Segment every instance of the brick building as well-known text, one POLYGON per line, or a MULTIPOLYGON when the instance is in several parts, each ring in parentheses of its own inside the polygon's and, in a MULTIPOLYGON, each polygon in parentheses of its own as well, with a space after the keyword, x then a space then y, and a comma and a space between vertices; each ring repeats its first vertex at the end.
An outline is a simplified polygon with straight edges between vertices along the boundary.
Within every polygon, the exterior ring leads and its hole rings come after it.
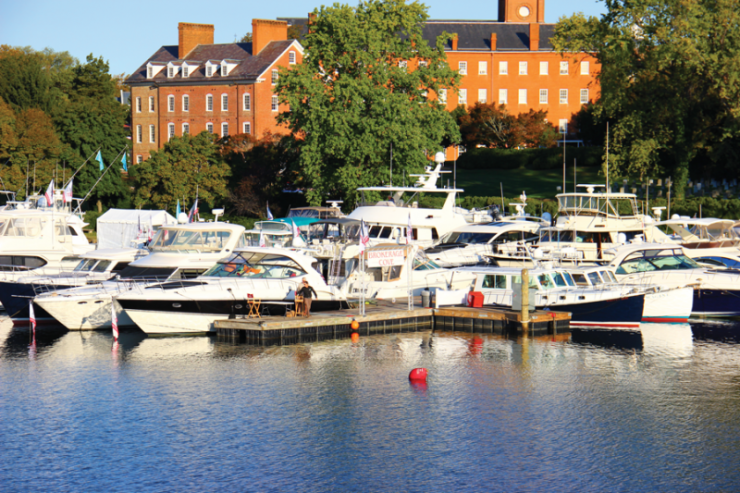
POLYGON ((207 130, 222 136, 245 133, 261 136, 267 131, 286 134, 287 129, 276 125, 275 115, 286 109, 279 103, 273 91, 278 67, 301 63, 304 50, 299 42, 287 38, 288 22, 254 19, 252 23, 252 43, 214 44, 214 25, 179 23, 179 45, 163 46, 125 81, 131 88, 133 160, 137 163, 147 159, 151 151, 161 148, 169 138, 187 133, 194 134, 207 130))

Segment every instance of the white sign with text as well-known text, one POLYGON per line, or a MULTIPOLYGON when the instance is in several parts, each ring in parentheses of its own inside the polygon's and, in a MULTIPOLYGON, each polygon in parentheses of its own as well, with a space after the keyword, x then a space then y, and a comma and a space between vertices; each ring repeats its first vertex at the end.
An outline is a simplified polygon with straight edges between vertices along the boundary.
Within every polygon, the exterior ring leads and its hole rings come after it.
POLYGON ((405 249, 398 248, 400 249, 378 250, 368 250, 367 255, 367 264, 368 268, 392 266, 404 265, 405 261, 405 249))

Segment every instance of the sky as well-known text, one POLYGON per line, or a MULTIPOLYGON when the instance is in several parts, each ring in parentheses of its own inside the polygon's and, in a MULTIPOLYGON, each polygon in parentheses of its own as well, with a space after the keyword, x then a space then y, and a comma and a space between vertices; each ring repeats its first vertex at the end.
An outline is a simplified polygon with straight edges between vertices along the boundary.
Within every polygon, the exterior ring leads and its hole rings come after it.
MULTIPOLYGON (((112 2, 101 0, 0 0, 0 43, 12 46, 30 46, 38 51, 48 47, 56 51, 67 51, 84 63, 87 54, 102 57, 110 63, 110 74, 130 74, 145 62, 160 46, 178 44, 178 22, 215 24, 215 43, 229 43, 251 31, 251 18, 272 19, 279 17, 306 17, 309 12, 330 2, 298 0, 220 2, 205 2, 201 0, 142 1, 112 2)), ((498 5, 497 1, 453 0, 423 0, 432 19, 496 20, 498 16, 498 5)), ((545 0, 545 22, 556 23, 558 18, 578 12, 594 16, 605 13, 604 0, 545 0)), ((341 2, 355 5, 355 2, 341 2)))

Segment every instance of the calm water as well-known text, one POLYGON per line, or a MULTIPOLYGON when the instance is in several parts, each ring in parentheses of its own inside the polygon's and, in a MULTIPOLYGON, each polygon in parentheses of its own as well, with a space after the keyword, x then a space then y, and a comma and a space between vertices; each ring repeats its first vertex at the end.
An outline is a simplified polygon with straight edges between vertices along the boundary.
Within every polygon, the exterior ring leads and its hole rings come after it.
POLYGON ((268 348, 228 344, 213 338, 147 338, 136 332, 125 333, 116 348, 109 333, 75 333, 40 329, 31 348, 27 329, 14 329, 4 317, 0 326, 0 491, 393 491, 446 492, 455 491, 739 491, 740 482, 740 327, 728 324, 652 325, 633 332, 589 330, 554 337, 517 339, 459 333, 425 333, 364 337, 356 345, 347 340, 268 348), (428 386, 411 386, 406 378, 412 367, 429 368, 428 386))

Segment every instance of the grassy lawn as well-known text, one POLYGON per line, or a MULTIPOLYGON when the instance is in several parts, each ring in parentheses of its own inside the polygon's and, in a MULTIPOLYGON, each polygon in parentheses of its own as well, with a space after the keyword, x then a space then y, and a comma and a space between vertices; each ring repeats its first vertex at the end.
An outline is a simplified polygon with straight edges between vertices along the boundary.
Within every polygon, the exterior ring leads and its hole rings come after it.
MULTIPOLYGON (((503 183, 504 197, 518 197, 524 190, 529 197, 538 198, 553 198, 558 192, 556 187, 562 186, 562 170, 540 170, 516 169, 512 170, 457 170, 457 187, 465 190, 463 196, 500 196, 500 183, 503 183)), ((589 168, 577 169, 577 180, 579 184, 601 184, 605 182, 600 169, 595 167, 589 168)), ((571 164, 567 169, 566 184, 567 192, 573 192, 573 168, 571 164)), ((452 174, 443 175, 444 185, 449 177, 452 184, 452 174)))

